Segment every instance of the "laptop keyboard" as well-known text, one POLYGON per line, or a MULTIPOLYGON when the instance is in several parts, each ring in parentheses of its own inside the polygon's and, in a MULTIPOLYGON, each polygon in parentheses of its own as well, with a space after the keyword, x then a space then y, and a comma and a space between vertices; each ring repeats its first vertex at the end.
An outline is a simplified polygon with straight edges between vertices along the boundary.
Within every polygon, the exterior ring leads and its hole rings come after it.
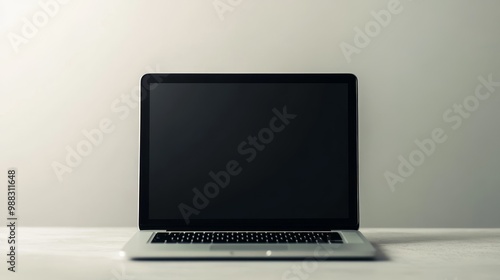
POLYGON ((330 243, 332 244, 343 243, 340 235, 336 232, 160 232, 155 234, 151 242, 152 243, 175 243, 179 244, 200 243, 274 243, 290 243, 294 244, 301 243, 330 243))

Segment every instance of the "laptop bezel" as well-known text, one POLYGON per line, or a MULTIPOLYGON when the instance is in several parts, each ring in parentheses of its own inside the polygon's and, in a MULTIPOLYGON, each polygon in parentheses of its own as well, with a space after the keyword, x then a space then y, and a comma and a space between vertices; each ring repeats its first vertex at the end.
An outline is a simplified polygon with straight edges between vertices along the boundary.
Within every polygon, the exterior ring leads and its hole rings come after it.
POLYGON ((160 73, 146 74, 141 78, 140 132, 139 193, 139 229, 144 230, 186 230, 195 231, 202 230, 206 231, 215 230, 305 230, 357 230, 359 226, 358 147, 357 76, 351 74, 267 74, 263 73, 255 74, 235 74, 219 73, 215 74, 179 73, 172 74, 160 73), (349 143, 357 143, 348 147, 349 161, 349 185, 348 218, 342 219, 265 219, 251 220, 247 219, 235 220, 218 220, 212 219, 208 220, 192 219, 188 225, 181 219, 166 219, 158 220, 149 218, 149 187, 149 143, 150 85, 157 83, 344 83, 348 84, 348 131, 349 143))

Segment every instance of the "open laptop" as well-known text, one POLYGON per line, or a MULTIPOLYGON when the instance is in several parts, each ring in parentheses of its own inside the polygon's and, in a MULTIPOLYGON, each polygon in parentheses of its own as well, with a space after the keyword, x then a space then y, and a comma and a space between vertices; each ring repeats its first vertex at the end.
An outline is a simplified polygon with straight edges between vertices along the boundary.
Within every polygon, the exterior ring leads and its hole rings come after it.
POLYGON ((141 80, 139 199, 139 230, 125 246, 122 252, 129 258, 134 259, 297 258, 373 258, 376 251, 359 231, 358 190, 357 89, 357 78, 351 74, 145 74, 141 80))

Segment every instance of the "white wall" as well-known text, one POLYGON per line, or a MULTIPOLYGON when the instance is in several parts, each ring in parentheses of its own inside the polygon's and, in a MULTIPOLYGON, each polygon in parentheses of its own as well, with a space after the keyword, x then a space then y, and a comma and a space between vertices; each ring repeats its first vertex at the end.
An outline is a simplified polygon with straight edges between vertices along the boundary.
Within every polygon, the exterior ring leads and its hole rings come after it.
MULTIPOLYGON (((19 215, 21 224, 27 226, 132 226, 136 224, 137 191, 138 110, 135 103, 126 100, 137 88, 140 76, 146 72, 353 72, 359 77, 360 141, 360 182, 361 224, 365 227, 500 227, 500 196, 500 85, 474 109, 474 94, 480 76, 500 82, 500 32, 500 1, 421 1, 401 0, 400 4, 387 0, 368 1, 296 0, 219 0, 234 5, 219 17, 212 0, 184 1, 69 1, 65 4, 44 0, 39 3, 52 3, 45 9, 36 1, 0 1, 0 179, 5 187, 7 167, 17 167, 19 172, 19 215), (414 141, 430 137, 433 129, 441 129, 446 137, 413 173, 391 189, 384 176, 385 171, 398 174, 399 154, 407 159, 417 147, 414 141), (67 146, 74 148, 85 139, 81 131, 96 129, 103 120, 108 120, 114 129, 76 166, 59 180, 53 168, 54 161, 66 165, 67 146), (455 104, 462 104, 465 98, 472 111, 454 131, 457 113, 453 122, 446 122, 442 115, 455 104), (341 48, 343 42, 355 46, 356 27, 363 29, 367 26, 373 28, 369 43, 358 40, 358 52, 346 57, 341 48), (390 22, 378 30, 371 13, 389 8, 393 11, 390 22), (31 30, 24 19, 39 26, 31 30), (129 109, 129 114, 114 109, 129 109)), ((0 206, 5 204, 7 191, 0 191, 0 206)), ((7 215, 1 206, 0 217, 7 215)))

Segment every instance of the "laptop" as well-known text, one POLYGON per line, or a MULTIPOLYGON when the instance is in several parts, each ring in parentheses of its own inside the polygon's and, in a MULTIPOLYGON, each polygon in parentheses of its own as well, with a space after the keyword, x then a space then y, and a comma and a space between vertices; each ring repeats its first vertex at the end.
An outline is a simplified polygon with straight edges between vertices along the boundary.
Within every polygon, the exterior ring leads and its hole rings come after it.
POLYGON ((351 74, 145 74, 141 80, 139 195, 139 230, 123 248, 122 254, 131 259, 300 259, 373 258, 376 250, 359 231, 357 104, 357 78, 351 74))

